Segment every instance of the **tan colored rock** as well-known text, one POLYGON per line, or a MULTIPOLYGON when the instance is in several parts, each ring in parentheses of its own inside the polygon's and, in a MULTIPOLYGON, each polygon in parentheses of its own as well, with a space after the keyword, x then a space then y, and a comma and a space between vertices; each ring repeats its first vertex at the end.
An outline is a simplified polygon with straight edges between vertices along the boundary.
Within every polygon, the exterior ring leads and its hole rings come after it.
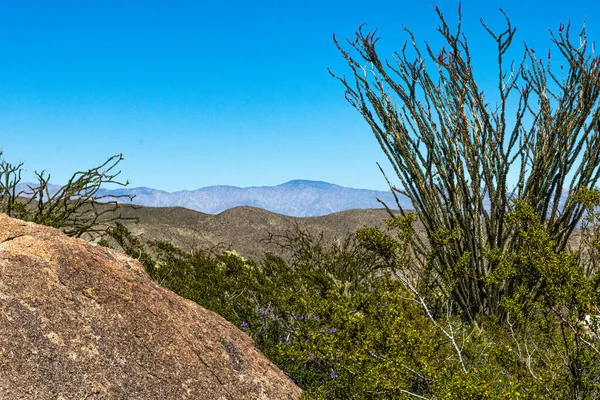
POLYGON ((55 229, 15 220, 0 213, 0 399, 70 400, 123 399, 296 399, 300 397, 301 390, 258 351, 249 337, 221 317, 156 285, 147 275, 138 262, 102 247, 96 247, 83 240, 70 238, 55 229))

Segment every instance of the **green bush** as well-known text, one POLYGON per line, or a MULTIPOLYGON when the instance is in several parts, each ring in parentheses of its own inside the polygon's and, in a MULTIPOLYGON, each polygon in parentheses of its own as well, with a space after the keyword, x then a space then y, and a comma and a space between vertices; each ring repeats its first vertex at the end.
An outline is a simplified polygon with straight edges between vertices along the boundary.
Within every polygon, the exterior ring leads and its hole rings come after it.
POLYGON ((556 252, 546 230, 525 203, 517 204, 508 221, 521 231, 522 245, 505 253, 487 255, 500 266, 486 284, 490 287, 520 281, 512 296, 501 299, 506 317, 483 316, 472 322, 453 312, 451 297, 427 291, 426 282, 420 282, 408 255, 413 221, 409 218, 391 220, 388 227, 396 232, 364 228, 338 245, 327 246, 299 230, 286 238, 292 262, 268 253, 260 264, 246 259, 231 251, 216 255, 202 252, 185 253, 166 243, 153 243, 150 250, 146 249, 120 224, 111 233, 126 251, 142 261, 152 278, 164 286, 220 314, 250 335, 264 354, 305 390, 305 398, 328 399, 436 398, 443 399, 496 399, 595 398, 600 395, 599 358, 600 345, 596 323, 587 324, 584 317, 598 308, 597 276, 586 276, 577 261, 578 253, 556 252), (541 285, 541 290, 530 290, 541 285))

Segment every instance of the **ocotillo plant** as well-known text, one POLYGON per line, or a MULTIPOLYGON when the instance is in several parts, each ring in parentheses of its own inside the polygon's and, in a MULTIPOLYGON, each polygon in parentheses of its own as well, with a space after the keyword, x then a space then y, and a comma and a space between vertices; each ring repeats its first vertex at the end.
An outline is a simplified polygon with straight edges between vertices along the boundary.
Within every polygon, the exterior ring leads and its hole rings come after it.
POLYGON ((121 171, 114 171, 116 167, 123 158, 121 154, 109 157, 105 162, 98 166, 85 171, 79 171, 73 174, 66 184, 52 194, 49 189, 50 174, 43 172, 36 172, 37 184, 29 185, 27 190, 16 191, 22 177, 23 163, 12 164, 2 159, 0 151, 0 212, 6 213, 10 216, 62 229, 68 236, 79 237, 86 235, 92 237, 103 235, 110 224, 115 221, 131 219, 122 217, 117 211, 117 199, 125 197, 131 200, 134 196, 128 195, 99 195, 98 192, 104 184, 111 183, 125 186, 129 183, 116 180, 121 171))
POLYGON ((563 193, 576 194, 583 188, 594 188, 599 178, 600 150, 600 62, 588 41, 584 24, 574 44, 569 26, 560 25, 557 32, 550 31, 550 37, 558 52, 559 58, 549 52, 543 59, 526 44, 521 62, 507 62, 507 52, 513 41, 516 30, 505 13, 506 29, 496 34, 481 20, 482 27, 496 43, 497 93, 487 96, 477 83, 467 40, 461 29, 462 18, 459 6, 457 30, 451 30, 439 8, 435 9, 441 22, 438 29, 445 42, 437 52, 426 42, 424 50, 419 46, 412 32, 404 27, 409 39, 400 52, 393 53, 392 60, 382 59, 378 53, 376 31, 366 33, 362 25, 345 47, 334 38, 335 43, 352 71, 352 79, 329 72, 345 86, 347 99, 367 121, 398 176, 402 188, 390 187, 409 198, 425 228, 425 240, 416 237, 414 247, 422 266, 422 281, 428 289, 451 298, 469 320, 478 315, 501 315, 500 298, 511 290, 511 283, 489 286, 488 278, 494 270, 497 257, 513 247, 520 236, 505 221, 515 198, 531 204, 546 226, 558 251, 562 250, 583 215, 584 207, 571 196, 558 208, 563 193), (508 187, 511 171, 517 176, 514 186, 508 187))

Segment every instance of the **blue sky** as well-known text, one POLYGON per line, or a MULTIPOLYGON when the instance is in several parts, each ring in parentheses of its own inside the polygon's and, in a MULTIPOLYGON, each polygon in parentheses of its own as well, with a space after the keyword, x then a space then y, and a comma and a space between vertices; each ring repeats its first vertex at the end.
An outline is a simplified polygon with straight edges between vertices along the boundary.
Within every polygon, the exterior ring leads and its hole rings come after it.
MULTIPOLYGON (((355 188, 384 189, 388 187, 375 164, 378 160, 391 175, 391 169, 367 124, 345 100, 342 86, 327 74, 328 67, 340 75, 349 72, 331 40, 334 32, 340 38, 351 37, 360 23, 379 30, 382 55, 400 48, 404 39, 402 23, 412 29, 418 39, 441 44, 432 1, 292 1, 288 0, 184 1, 0 1, 0 146, 7 161, 25 161, 25 180, 31 180, 34 170, 46 169, 53 174, 52 183, 63 183, 74 171, 96 166, 113 154, 123 153, 122 177, 129 179, 132 187, 145 186, 172 191, 214 185, 257 186, 278 184, 294 179, 321 180, 355 188)), ((505 9, 517 31, 514 47, 520 55, 523 39, 541 51, 551 47, 548 30, 570 20, 577 33, 586 15, 589 39, 600 40, 600 8, 595 1, 485 1, 465 0, 462 7, 464 28, 476 58, 476 70, 482 85, 494 83, 495 45, 479 25, 479 17, 497 29, 505 27, 498 7, 505 9)), ((436 3, 452 22, 456 20, 457 1, 440 1, 436 3)))

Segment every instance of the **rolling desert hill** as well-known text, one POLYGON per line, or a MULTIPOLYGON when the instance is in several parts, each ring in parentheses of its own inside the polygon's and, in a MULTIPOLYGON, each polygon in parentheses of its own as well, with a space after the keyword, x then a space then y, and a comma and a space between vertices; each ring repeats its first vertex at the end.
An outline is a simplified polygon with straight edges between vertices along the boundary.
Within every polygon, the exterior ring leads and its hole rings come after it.
POLYGON ((256 260, 262 259, 266 251, 281 254, 279 247, 265 242, 269 234, 282 235, 299 227, 315 235, 322 232, 324 240, 328 242, 341 238, 364 226, 385 228, 384 220, 390 217, 385 209, 356 209, 315 217, 292 217, 271 212, 260 208, 244 206, 231 208, 216 215, 203 213, 180 207, 136 207, 128 205, 120 205, 119 210, 124 217, 139 217, 139 223, 128 222, 124 224, 144 242, 155 240, 165 240, 185 250, 218 248, 219 250, 234 249, 242 256, 256 260))
MULTIPOLYGON (((120 205, 118 211, 125 217, 137 217, 139 222, 126 221, 125 224, 143 243, 154 240, 163 240, 187 251, 198 249, 221 251, 229 249, 235 250, 242 256, 258 261, 262 260, 266 251, 286 257, 279 246, 265 241, 271 235, 284 235, 299 228, 305 230, 314 236, 322 233, 325 243, 331 243, 348 235, 363 227, 377 227, 385 231, 385 220, 390 217, 385 209, 354 209, 316 217, 293 217, 271 212, 257 207, 240 206, 232 208, 215 215, 208 214, 180 207, 146 207, 127 205, 120 205)), ((570 246, 578 248, 581 238, 581 230, 576 228, 570 241, 570 246)), ((423 232, 422 224, 417 221, 416 232, 423 232)))

